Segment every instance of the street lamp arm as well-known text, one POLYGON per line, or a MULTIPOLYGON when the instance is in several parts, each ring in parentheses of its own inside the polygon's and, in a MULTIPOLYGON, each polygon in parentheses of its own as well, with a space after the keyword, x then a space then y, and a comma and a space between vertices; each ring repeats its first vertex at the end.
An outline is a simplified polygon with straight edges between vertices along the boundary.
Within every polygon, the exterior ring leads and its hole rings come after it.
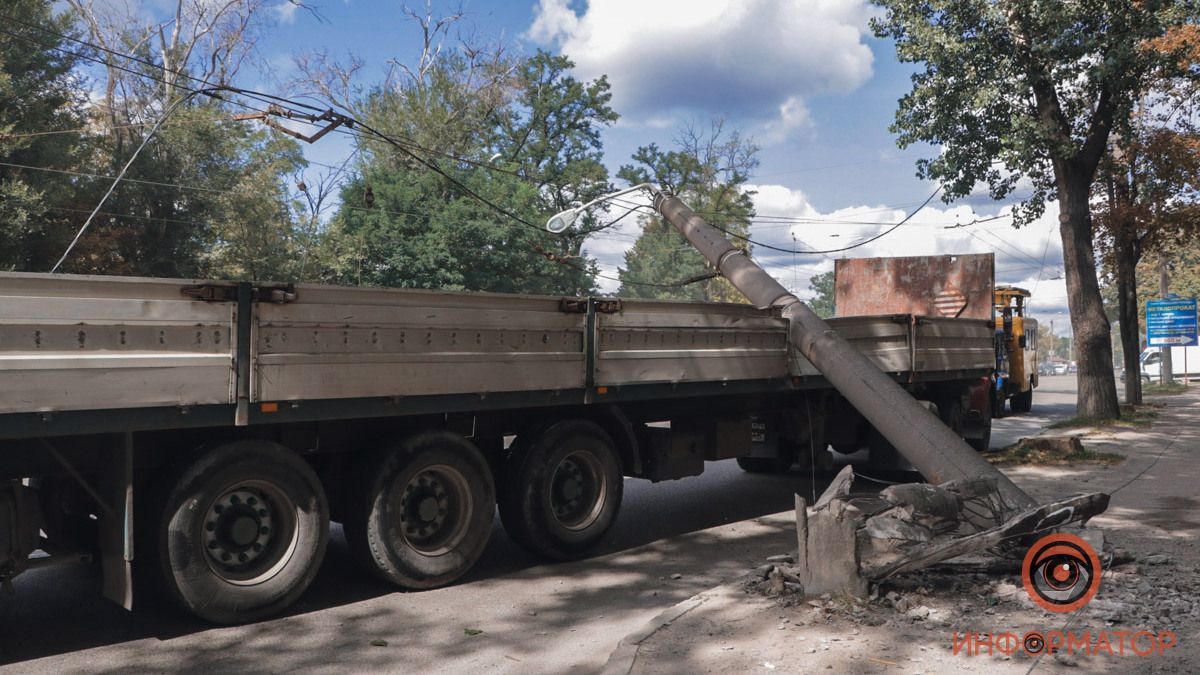
POLYGON ((593 206, 611 199, 634 192, 645 190, 653 197, 660 193, 660 187, 651 183, 641 183, 634 186, 598 197, 584 204, 559 212, 547 220, 546 229, 553 233, 561 233, 572 225, 584 211, 593 206))

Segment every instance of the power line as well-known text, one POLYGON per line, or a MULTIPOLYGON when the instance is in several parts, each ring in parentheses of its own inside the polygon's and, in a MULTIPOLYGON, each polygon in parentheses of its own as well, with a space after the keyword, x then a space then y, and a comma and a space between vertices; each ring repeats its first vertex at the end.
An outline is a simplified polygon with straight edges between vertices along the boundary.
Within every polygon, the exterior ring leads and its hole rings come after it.
POLYGON ((119 182, 144 148, 171 114, 180 106, 194 96, 203 92, 196 92, 178 100, 166 109, 123 166, 117 176, 89 215, 50 272, 56 272, 76 245, 98 212, 117 186, 119 182))
MULTIPOLYGON (((5 166, 22 169, 48 172, 82 177, 112 180, 116 178, 115 176, 39 166, 18 164, 0 161, 0 166, 5 166)), ((231 190, 226 190, 196 186, 178 184, 131 178, 123 178, 123 182, 206 192, 218 194, 230 194, 231 190)))
MULTIPOLYGON (((31 43, 38 44, 74 57, 154 81, 189 92, 188 96, 176 102, 175 106, 196 94, 205 94, 224 101, 213 90, 227 91, 271 105, 281 105, 294 113, 298 108, 322 113, 319 108, 284 97, 242 89, 228 85, 221 85, 178 71, 167 69, 153 62, 120 52, 5 15, 0 15, 16 23, 82 46, 91 48, 196 82, 207 85, 209 89, 195 90, 150 74, 141 72, 70 50, 48 42, 0 28, 0 32, 31 43)), ((465 194, 519 224, 543 232, 541 228, 481 195, 446 172, 434 163, 416 154, 410 147, 432 154, 442 154, 467 164, 488 170, 506 173, 526 179, 518 173, 466 158, 455 156, 424 148, 409 139, 399 140, 349 116, 341 116, 381 140, 388 143, 455 186, 465 194)), ((678 283, 662 284, 625 280, 597 273, 592 273, 599 277, 642 286, 667 287, 681 286, 712 277, 716 273, 701 275, 678 283)), ((534 251, 553 262, 577 269, 586 273, 590 272, 555 254, 543 251, 537 246, 534 251)), ((272 114, 270 108, 265 111, 232 99, 233 104, 267 115, 272 114)), ((19 168, 54 171, 67 174, 86 175, 81 173, 39 167, 19 166, 19 168)), ((136 151, 110 189, 110 194, 128 167, 136 157, 136 151)), ((173 187, 197 189, 213 192, 223 192, 215 189, 176 185, 173 187)), ((338 130, 359 139, 365 137, 350 130, 338 130)), ((151 180, 138 182, 154 184, 151 180)), ((161 118, 155 128, 163 123, 161 118)), ((74 245, 74 240, 64 257, 74 245)), ((99 204, 92 215, 99 211, 99 204)), ((75 240, 82 234, 82 228, 75 240)))
POLYGON ((943 188, 939 186, 917 208, 908 214, 900 221, 884 231, 869 238, 844 247, 824 250, 802 250, 780 247, 760 242, 739 233, 717 225, 712 226, 730 236, 755 246, 783 253, 795 253, 811 255, 822 255, 850 250, 860 247, 875 241, 893 232, 907 222, 923 209, 943 188))

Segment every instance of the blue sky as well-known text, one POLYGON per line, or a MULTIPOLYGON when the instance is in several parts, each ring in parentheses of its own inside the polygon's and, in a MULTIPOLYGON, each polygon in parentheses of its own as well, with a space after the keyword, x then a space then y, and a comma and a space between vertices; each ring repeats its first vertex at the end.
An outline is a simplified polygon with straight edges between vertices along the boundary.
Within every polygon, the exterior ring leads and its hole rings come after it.
MULTIPOLYGON (((446 14, 461 6, 467 13, 459 29, 490 40, 502 40, 519 53, 541 48, 571 56, 581 80, 607 74, 621 120, 604 134, 607 163, 614 172, 642 144, 670 146, 684 124, 721 118, 760 145, 760 167, 752 178, 760 220, 753 225, 752 237, 787 248, 832 249, 859 241, 900 220, 930 195, 935 186, 915 177, 915 160, 938 152, 927 146, 899 150, 889 129, 899 97, 908 91, 913 66, 897 63, 891 43, 872 38, 867 24, 872 8, 861 0, 575 0, 522 0, 515 2, 467 0, 461 3, 434 2, 434 14, 446 14)), ((844 255, 913 255, 993 251, 997 256, 997 282, 1018 284, 1037 290, 1032 305, 1039 319, 1054 319, 1057 332, 1069 331, 1056 208, 1051 204, 1042 220, 1016 231, 1005 218, 952 230, 945 227, 1005 213, 1007 208, 982 196, 950 206, 937 200, 894 233, 844 255)), ((411 63, 419 53, 419 33, 395 0, 312 0, 323 21, 280 0, 274 6, 279 20, 258 45, 264 69, 247 75, 245 85, 262 87, 288 79, 293 55, 309 50, 324 50, 341 61, 353 54, 364 60, 363 83, 380 78, 389 59, 411 63)), ((804 296, 811 275, 833 268, 831 256, 773 254, 761 249, 755 256, 778 278, 804 296)), ((590 242, 587 249, 611 273, 637 235, 637 223, 625 225, 590 242)), ((333 164, 349 152, 343 141, 333 140, 306 149, 312 159, 333 164)))

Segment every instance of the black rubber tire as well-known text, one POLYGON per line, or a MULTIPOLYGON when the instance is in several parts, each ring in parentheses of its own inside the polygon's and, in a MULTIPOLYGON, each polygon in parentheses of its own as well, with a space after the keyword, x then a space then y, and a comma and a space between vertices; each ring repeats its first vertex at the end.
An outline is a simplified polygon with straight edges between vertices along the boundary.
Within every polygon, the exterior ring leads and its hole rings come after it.
POLYGON ((1010 400, 1010 406, 1013 413, 1027 413, 1032 410, 1033 400, 1033 387, 1027 390, 1013 395, 1010 400))
POLYGON ((789 472, 794 462, 789 459, 780 457, 738 457, 736 460, 739 467, 744 471, 750 473, 775 474, 781 474, 789 472))
POLYGON ((956 434, 961 436, 963 432, 965 420, 965 412, 961 397, 952 395, 946 395, 937 400, 938 415, 942 422, 956 434))
POLYGON ((891 475, 897 472, 911 472, 916 470, 883 435, 872 427, 868 434, 868 458, 867 465, 872 471, 891 475))
MULTIPOLYGON (((597 424, 586 420, 567 420, 519 436, 506 465, 504 498, 500 503, 500 515, 506 531, 518 544, 535 553, 556 560, 573 560, 584 556, 601 542, 615 521, 623 496, 623 477, 620 460, 611 437, 597 424), (565 490, 564 476, 579 475, 572 485, 583 493, 569 520, 556 513, 555 490, 565 490)), ((572 508, 559 502, 560 510, 572 508)))
POLYGON ((981 432, 974 437, 965 439, 968 444, 978 452, 986 452, 990 449, 990 445, 992 428, 992 419, 990 406, 986 406, 981 412, 983 417, 977 425, 981 432))
POLYGON ((315 578, 325 553, 329 529, 328 505, 321 483, 308 463, 289 449, 268 441, 248 440, 228 443, 204 452, 193 461, 167 474, 177 478, 157 498, 149 555, 170 598, 189 611, 207 621, 222 624, 249 622, 278 614, 297 600, 315 578), (263 496, 256 513, 269 513, 255 523, 280 523, 273 533, 262 533, 266 554, 240 571, 223 566, 205 547, 214 543, 209 526, 221 500, 241 489, 263 496), (290 536, 276 536, 291 529, 290 536))
POLYGON ((492 475, 485 458, 471 442, 456 433, 438 430, 418 433, 405 439, 398 447, 369 457, 357 466, 351 484, 347 515, 343 527, 350 552, 365 568, 383 580, 411 590, 423 590, 451 584, 468 572, 483 552, 490 538, 495 512, 495 490, 492 475), (423 541, 407 532, 409 527, 423 527, 418 511, 423 507, 418 494, 405 501, 409 490, 437 490, 420 483, 422 477, 440 479, 438 486, 445 489, 440 497, 435 491, 424 496, 442 507, 438 514, 454 517, 456 524, 431 526, 433 539, 423 541))

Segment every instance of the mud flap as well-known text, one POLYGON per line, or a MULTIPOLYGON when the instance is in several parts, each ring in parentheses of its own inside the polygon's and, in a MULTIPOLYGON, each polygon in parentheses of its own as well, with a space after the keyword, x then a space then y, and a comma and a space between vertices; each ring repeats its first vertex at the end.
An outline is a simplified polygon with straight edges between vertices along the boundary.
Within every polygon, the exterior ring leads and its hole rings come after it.
POLYGON ((103 514, 100 523, 100 541, 104 596, 128 610, 132 609, 133 594, 131 564, 134 555, 133 542, 133 491, 132 487, 133 441, 132 433, 126 432, 119 437, 110 450, 110 461, 106 463, 107 469, 101 473, 98 488, 100 495, 111 509, 103 514))

